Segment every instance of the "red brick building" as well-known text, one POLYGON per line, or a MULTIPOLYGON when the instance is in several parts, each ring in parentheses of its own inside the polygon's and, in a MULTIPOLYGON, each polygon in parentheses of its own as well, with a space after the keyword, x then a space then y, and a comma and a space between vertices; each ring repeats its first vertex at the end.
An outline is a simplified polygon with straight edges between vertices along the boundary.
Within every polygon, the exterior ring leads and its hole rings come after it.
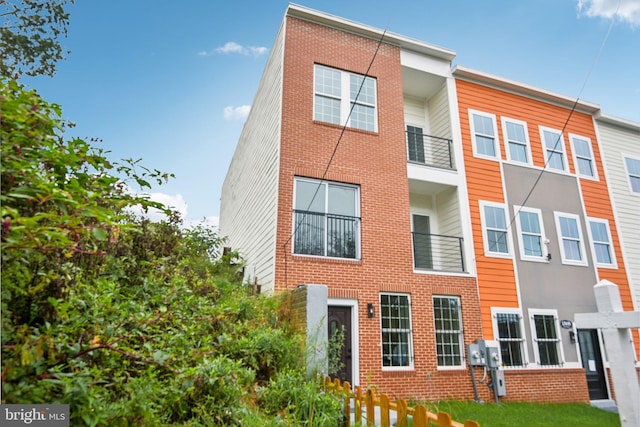
MULTIPOLYGON (((466 172, 465 155, 471 162, 467 107, 472 101, 459 102, 455 77, 451 69, 452 51, 295 5, 289 5, 274 44, 248 118, 239 141, 222 190, 220 231, 246 260, 245 279, 260 284, 264 293, 276 293, 310 284, 327 286, 328 300, 318 310, 325 313, 329 336, 342 326, 346 330, 341 378, 362 386, 373 385, 392 396, 435 400, 451 398, 474 399, 474 391, 465 346, 479 339, 496 340, 495 345, 501 345, 492 328, 491 305, 479 287, 476 266, 482 230, 478 214, 478 194, 468 194, 477 171, 466 172)), ((577 366, 507 371, 507 399, 549 401, 589 401, 585 372, 577 366)), ((518 307, 512 269, 501 260, 513 306, 518 307)), ((487 386, 478 386, 481 399, 492 399, 487 386)))

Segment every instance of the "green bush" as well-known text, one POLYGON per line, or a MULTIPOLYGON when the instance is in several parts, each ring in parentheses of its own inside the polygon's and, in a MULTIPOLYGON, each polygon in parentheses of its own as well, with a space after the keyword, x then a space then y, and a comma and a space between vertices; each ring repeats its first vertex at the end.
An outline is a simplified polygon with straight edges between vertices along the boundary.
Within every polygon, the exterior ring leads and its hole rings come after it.
POLYGON ((312 426, 322 426, 330 427, 343 425, 342 404, 334 393, 324 391, 321 377, 317 377, 313 380, 307 381, 301 371, 279 371, 265 387, 258 390, 258 401, 265 412, 278 417, 289 425, 312 426))
POLYGON ((64 132, 70 125, 60 119, 61 110, 14 82, 0 81, 2 163, 1 190, 2 214, 2 288, 1 292, 2 330, 2 403, 69 403, 72 425, 100 426, 157 425, 274 425, 330 425, 340 418, 338 399, 323 392, 321 383, 304 379, 302 342, 285 323, 286 299, 252 296, 236 275, 242 261, 232 252, 221 257, 218 251, 224 240, 213 231, 202 226, 187 231, 170 211, 167 221, 154 223, 130 213, 133 206, 165 208, 129 192, 132 185, 150 188, 151 182, 162 183, 171 176, 142 166, 139 161, 109 162, 104 152, 79 139, 64 140, 64 132))

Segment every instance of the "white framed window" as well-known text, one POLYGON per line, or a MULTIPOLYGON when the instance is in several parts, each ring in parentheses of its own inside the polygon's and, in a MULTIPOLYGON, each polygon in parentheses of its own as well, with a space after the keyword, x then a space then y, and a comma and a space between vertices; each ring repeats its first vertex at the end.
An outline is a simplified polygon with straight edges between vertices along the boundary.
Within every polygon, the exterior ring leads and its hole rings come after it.
POLYGON ((509 161, 527 164, 531 164, 531 154, 530 143, 528 134, 527 123, 523 121, 502 117, 502 127, 504 135, 506 155, 509 161))
POLYGON ((570 133, 569 136, 572 148, 575 169, 578 176, 586 178, 597 179, 597 171, 592 146, 591 139, 583 136, 575 135, 570 133))
POLYGON ((558 240, 563 264, 578 265, 586 266, 588 264, 585 251, 581 223, 578 215, 566 213, 554 212, 558 240))
POLYGON ((548 169, 565 172, 568 171, 566 160, 564 140, 561 131, 556 130, 540 126, 540 133, 545 155, 545 160, 548 169))
POLYGON ((588 230, 592 247, 593 257, 597 267, 606 268, 617 268, 617 264, 613 248, 610 229, 608 221, 604 219, 588 218, 589 227, 588 230))
POLYGON ((564 364, 564 356, 561 343, 561 337, 559 329, 557 311, 548 309, 529 309, 531 333, 534 341, 533 349, 536 363, 541 366, 549 366, 556 367, 564 364))
POLYGON ((383 368, 401 369, 406 368, 413 369, 413 353, 411 319, 411 307, 409 294, 386 293, 380 293, 382 360, 382 364, 383 368))
POLYGON ((498 130, 497 132, 496 116, 491 114, 469 109, 469 116, 473 150, 474 156, 495 160, 500 159, 499 151, 498 130))
POLYGON ((485 255, 489 256, 504 257, 511 257, 511 243, 505 205, 491 202, 479 201, 480 211, 483 233, 483 239, 485 251, 485 255))
POLYGON ((501 359, 504 366, 513 367, 525 367, 528 363, 528 357, 524 332, 523 316, 520 309, 510 308, 501 308, 491 307, 494 336, 500 345, 501 359))
POLYGON ((626 171, 629 181, 629 186, 632 193, 640 195, 640 158, 625 156, 624 159, 626 171))
POLYGON ((375 132, 377 131, 377 91, 375 78, 348 72, 317 64, 314 68, 314 120, 340 125, 345 123, 349 127, 375 132))
POLYGON ((360 258, 360 248, 359 187, 354 185, 303 178, 297 177, 294 182, 293 243, 293 253, 297 254, 344 258, 360 258))
POLYGON ((438 368, 455 368, 462 367, 464 362, 463 335, 460 298, 452 296, 433 296, 434 317, 436 340, 436 348, 437 364, 438 368))
POLYGON ((514 213, 516 217, 516 224, 520 254, 522 260, 543 262, 547 260, 546 236, 545 235, 541 209, 514 206, 514 213))

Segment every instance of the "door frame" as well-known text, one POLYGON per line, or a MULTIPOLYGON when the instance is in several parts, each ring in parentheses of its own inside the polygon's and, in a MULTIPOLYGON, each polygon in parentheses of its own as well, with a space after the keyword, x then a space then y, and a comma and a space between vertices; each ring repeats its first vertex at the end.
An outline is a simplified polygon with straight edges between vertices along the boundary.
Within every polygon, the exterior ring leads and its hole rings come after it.
POLYGON ((336 306, 351 307, 351 332, 352 356, 351 360, 352 368, 352 386, 360 385, 359 380, 360 375, 359 368, 359 331, 358 300, 356 299, 328 298, 327 302, 327 306, 336 306))
MULTIPOLYGON (((609 367, 609 363, 606 358, 604 345, 600 329, 593 329, 596 331, 597 343, 599 347, 598 350, 600 354, 600 362, 602 367, 604 380, 605 390, 607 394, 606 398, 598 400, 599 401, 608 400, 612 399, 611 391, 611 387, 609 383, 609 377, 608 373, 609 367)), ((582 357, 580 345, 579 338, 578 328, 576 328, 574 323, 573 331, 575 334, 575 342, 577 353, 579 366, 585 368, 582 364, 582 357)), ((593 328, 579 328, 586 330, 590 330, 593 328)), ((586 377, 586 370, 585 372, 585 379, 586 377)))

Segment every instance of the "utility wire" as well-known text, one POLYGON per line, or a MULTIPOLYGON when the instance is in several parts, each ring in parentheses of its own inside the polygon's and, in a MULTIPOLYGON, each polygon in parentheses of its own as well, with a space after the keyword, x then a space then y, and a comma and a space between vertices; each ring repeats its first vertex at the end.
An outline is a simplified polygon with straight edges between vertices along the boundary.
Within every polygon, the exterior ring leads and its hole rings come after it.
POLYGON ((285 285, 288 290, 288 278, 287 245, 289 244, 303 222, 313 203, 318 193, 321 186, 326 180, 326 176, 336 154, 346 130, 348 124, 365 82, 369 75, 372 66, 381 46, 383 40, 386 34, 387 30, 386 27, 378 41, 376 49, 359 86, 358 91, 355 98, 351 104, 348 115, 341 129, 341 131, 325 169, 307 208, 304 212, 301 219, 297 223, 293 231, 283 245, 283 249, 285 266, 285 285))
MULTIPOLYGON (((557 148, 568 125, 570 120, 574 113, 587 83, 597 64, 603 51, 612 29, 615 22, 615 17, 619 10, 622 0, 619 0, 617 8, 612 18, 610 25, 597 53, 579 91, 578 95, 565 121, 561 131, 557 138, 552 150, 556 152, 557 148)), ((517 211, 507 226, 506 231, 508 232, 533 193, 536 187, 539 183, 543 175, 546 171, 551 158, 548 154, 544 165, 527 195, 520 205, 517 211)), ((477 260, 486 256, 486 250, 484 254, 475 259, 477 260)), ((545 150, 548 148, 545 143, 545 150)), ((567 159, 567 168, 568 166, 568 157, 567 159)), ((563 155, 567 155, 566 151, 563 155)))

